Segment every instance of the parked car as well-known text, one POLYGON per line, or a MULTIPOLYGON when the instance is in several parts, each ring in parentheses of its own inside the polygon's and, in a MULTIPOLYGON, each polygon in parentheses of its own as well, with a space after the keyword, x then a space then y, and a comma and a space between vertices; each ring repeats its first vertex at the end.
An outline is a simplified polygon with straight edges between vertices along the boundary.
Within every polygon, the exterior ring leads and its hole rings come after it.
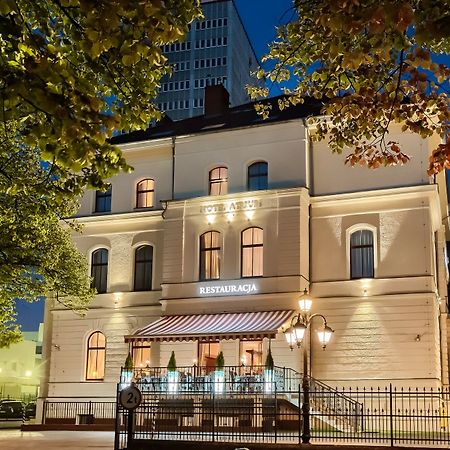
POLYGON ((35 418, 36 414, 36 403, 34 402, 29 402, 25 407, 25 417, 28 419, 35 418))
POLYGON ((0 419, 19 419, 23 418, 24 412, 24 405, 21 401, 11 400, 0 400, 0 419))

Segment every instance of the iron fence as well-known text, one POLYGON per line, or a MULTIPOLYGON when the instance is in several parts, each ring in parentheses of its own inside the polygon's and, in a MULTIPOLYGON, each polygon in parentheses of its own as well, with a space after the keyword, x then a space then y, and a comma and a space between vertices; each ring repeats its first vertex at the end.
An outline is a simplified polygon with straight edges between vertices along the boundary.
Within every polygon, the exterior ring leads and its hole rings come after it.
MULTIPOLYGON (((304 393, 300 385, 291 390, 278 390, 275 384, 271 393, 265 389, 264 382, 252 391, 235 391, 229 386, 220 391, 216 389, 169 392, 166 384, 154 391, 145 390, 140 382, 135 384, 142 391, 142 402, 136 410, 129 412, 118 405, 116 420, 116 432, 115 449, 133 449, 133 442, 160 440, 181 440, 203 442, 264 443, 301 443, 305 410, 304 393)), ((309 419, 311 426, 311 442, 354 443, 388 445, 416 445, 448 448, 450 444, 450 394, 448 390, 397 389, 390 387, 386 389, 360 389, 336 390, 310 379, 309 404, 309 419)))
POLYGON ((116 416, 116 399, 110 398, 96 398, 92 399, 80 398, 72 398, 68 399, 61 398, 52 400, 46 400, 43 405, 42 418, 42 424, 86 425, 99 424, 105 425, 108 424, 114 425, 116 416))

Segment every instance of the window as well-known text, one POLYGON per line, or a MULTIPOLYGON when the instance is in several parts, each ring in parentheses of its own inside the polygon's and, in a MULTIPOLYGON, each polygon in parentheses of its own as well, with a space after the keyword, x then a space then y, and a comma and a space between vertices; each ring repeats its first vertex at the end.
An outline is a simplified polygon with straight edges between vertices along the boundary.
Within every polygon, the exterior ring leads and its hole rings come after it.
POLYGON ((206 373, 214 371, 215 367, 216 359, 219 353, 220 349, 220 342, 199 342, 198 347, 198 362, 200 367, 206 367, 206 373))
POLYGON ((136 208, 150 208, 154 206, 154 179, 144 179, 137 184, 136 191, 136 208))
POLYGON ((107 292, 107 283, 108 261, 108 250, 103 248, 93 251, 91 258, 91 268, 92 286, 96 289, 99 294, 107 292))
POLYGON ((370 230, 364 229, 366 230, 359 230, 352 233, 350 237, 350 274, 352 279, 365 278, 374 278, 374 245, 373 232, 370 230))
POLYGON ((248 167, 248 190, 264 190, 268 189, 268 166, 267 162, 256 162, 248 167))
POLYGON ((228 169, 225 167, 216 167, 209 172, 209 195, 222 195, 228 193, 227 187, 228 183, 228 169))
POLYGON ((145 367, 150 365, 150 357, 151 345, 149 341, 136 341, 138 342, 133 342, 131 351, 133 362, 133 367, 145 367))
POLYGON ((104 334, 98 331, 92 333, 88 339, 87 348, 86 380, 103 380, 105 371, 105 363, 106 341, 104 334))
POLYGON ((209 231, 200 236, 200 274, 199 276, 200 280, 205 280, 220 279, 220 233, 216 231, 209 231))
POLYGON ((263 229, 256 227, 245 229, 241 234, 241 277, 254 277, 263 275, 263 229))
POLYGON ((100 191, 96 191, 95 208, 95 212, 110 212, 111 210, 111 202, 112 190, 112 186, 110 185, 108 189, 104 192, 100 191))
POLYGON ((262 340, 256 340, 254 341, 240 341, 240 363, 247 369, 252 373, 258 372, 262 370, 263 363, 262 340))
POLYGON ((134 291, 150 291, 152 288, 152 279, 153 247, 149 245, 144 245, 137 248, 135 252, 135 270, 134 287, 134 291))

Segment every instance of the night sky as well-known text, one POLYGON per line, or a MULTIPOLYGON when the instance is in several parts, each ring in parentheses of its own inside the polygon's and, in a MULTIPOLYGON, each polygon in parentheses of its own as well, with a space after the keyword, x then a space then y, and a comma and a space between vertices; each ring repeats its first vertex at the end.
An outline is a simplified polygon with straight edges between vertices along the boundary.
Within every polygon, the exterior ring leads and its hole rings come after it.
MULTIPOLYGON (((290 15, 289 11, 292 5, 292 0, 234 0, 238 9, 250 39, 254 47, 258 59, 266 52, 268 43, 275 38, 275 26, 285 21, 290 15)), ((18 321, 21 325, 23 331, 34 331, 38 329, 39 323, 43 321, 43 302, 31 303, 20 301, 17 303, 18 321)), ((273 93, 278 95, 278 92, 273 93)))

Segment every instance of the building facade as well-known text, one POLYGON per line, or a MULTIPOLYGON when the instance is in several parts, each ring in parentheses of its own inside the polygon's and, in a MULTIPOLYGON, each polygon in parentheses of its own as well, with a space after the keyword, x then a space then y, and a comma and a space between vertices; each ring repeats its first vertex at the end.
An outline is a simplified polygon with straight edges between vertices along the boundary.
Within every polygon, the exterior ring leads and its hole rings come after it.
POLYGON ((221 116, 195 118, 116 139, 128 161, 135 169, 133 173, 118 175, 111 180, 112 189, 105 194, 88 191, 82 199, 77 221, 85 226, 82 233, 73 237, 79 249, 87 256, 98 293, 84 319, 47 300, 45 357, 49 362, 42 390, 44 398, 107 396, 114 396, 121 368, 129 351, 133 352, 134 364, 139 367, 166 367, 173 350, 178 366, 211 366, 222 350, 226 366, 262 366, 270 345, 275 365, 301 372, 300 349, 290 350, 283 332, 298 307, 297 300, 306 287, 314 297, 313 311, 325 315, 335 334, 324 352, 316 339, 311 339, 309 353, 311 376, 329 385, 346 387, 395 385, 400 386, 441 387, 449 384, 449 333, 445 225, 448 220, 445 175, 429 178, 426 172, 428 156, 437 141, 391 129, 390 139, 399 140, 412 157, 406 166, 370 170, 360 167, 351 168, 343 164, 344 156, 332 155, 325 142, 313 143, 310 136, 314 131, 303 118, 315 110, 313 104, 290 109, 264 123, 248 105, 229 110, 221 116))
POLYGON ((258 62, 233 0, 202 0, 202 8, 205 16, 204 20, 193 22, 185 41, 164 46, 164 53, 174 70, 171 76, 163 79, 158 97, 156 101, 160 110, 165 112, 173 121, 203 114, 204 108, 204 88, 209 85, 224 85, 230 94, 230 104, 234 106, 248 102, 249 98, 245 90, 245 86, 255 82, 250 73, 255 71, 258 66, 258 62))

